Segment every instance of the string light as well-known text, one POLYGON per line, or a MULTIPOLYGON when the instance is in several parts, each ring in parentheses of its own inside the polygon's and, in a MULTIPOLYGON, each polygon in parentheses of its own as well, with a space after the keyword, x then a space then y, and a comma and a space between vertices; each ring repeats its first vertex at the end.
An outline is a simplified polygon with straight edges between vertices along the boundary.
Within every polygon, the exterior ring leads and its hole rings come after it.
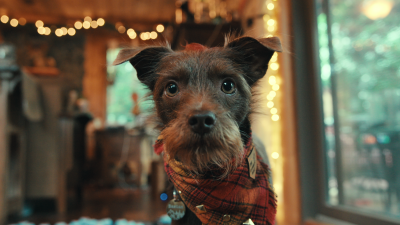
POLYGON ((45 31, 44 34, 46 35, 50 35, 51 33, 51 29, 48 27, 44 27, 45 31))
POLYGON ((37 30, 39 34, 43 35, 44 33, 45 35, 45 28, 43 27, 39 27, 37 30))
POLYGON ((84 21, 86 21, 90 23, 91 21, 92 23, 92 18, 88 16, 87 15, 84 19, 84 21))
POLYGON ((18 20, 16 19, 11 19, 10 24, 10 25, 14 27, 18 26, 18 20))
POLYGON ((18 21, 21 26, 24 26, 26 23, 26 19, 24 18, 20 18, 18 21))
POLYGON ((152 39, 156 39, 158 35, 157 36, 157 32, 153 31, 150 33, 150 38, 152 39))
POLYGON ((88 21, 84 21, 82 25, 84 29, 89 29, 91 25, 92 24, 88 21))
POLYGON ((272 3, 269 3, 267 6, 267 7, 269 10, 273 10, 275 7, 276 6, 272 3))
POLYGON ((57 34, 55 35, 59 37, 63 36, 63 31, 60 29, 56 29, 55 34, 57 34))
POLYGON ((267 107, 270 108, 274 107, 274 102, 270 101, 267 103, 267 107))
POLYGON ((103 26, 105 24, 105 20, 102 18, 98 18, 97 21, 98 26, 103 26))
POLYGON ((274 159, 278 159, 280 155, 279 154, 278 152, 273 152, 271 155, 272 158, 274 159))
POLYGON ((66 27, 62 27, 61 30, 62 31, 62 35, 67 35, 68 33, 68 29, 66 27))
POLYGON ((119 26, 117 30, 118 30, 119 33, 124 33, 126 30, 127 29, 123 26, 119 26))
POLYGON ((159 26, 158 24, 156 28, 157 32, 162 33, 164 30, 165 29, 163 25, 161 24, 159 24, 159 26))
POLYGON ((272 88, 274 91, 278 91, 280 87, 278 84, 276 84, 272 86, 272 88))
POLYGON ((273 85, 276 84, 276 77, 274 76, 270 76, 269 79, 269 84, 273 85))
POLYGON ((94 29, 98 27, 98 25, 97 21, 93 20, 91 23, 91 27, 94 28, 94 29))
POLYGON ((275 108, 273 108, 270 110, 271 114, 277 114, 277 111, 279 111, 275 108))
POLYGON ((273 121, 278 121, 280 117, 278 116, 280 115, 274 114, 276 115, 272 115, 272 117, 271 117, 273 121))
POLYGON ((82 22, 78 21, 76 21, 74 25, 76 29, 81 29, 83 25, 82 22))
POLYGON ((37 28, 41 27, 45 26, 44 25, 43 21, 39 20, 37 20, 35 24, 37 28))
POLYGON ((0 20, 1 20, 2 23, 7 23, 9 19, 10 18, 6 15, 3 15, 0 20))
POLYGON ((68 29, 68 33, 70 36, 74 36, 76 34, 76 30, 74 28, 70 28, 68 29))

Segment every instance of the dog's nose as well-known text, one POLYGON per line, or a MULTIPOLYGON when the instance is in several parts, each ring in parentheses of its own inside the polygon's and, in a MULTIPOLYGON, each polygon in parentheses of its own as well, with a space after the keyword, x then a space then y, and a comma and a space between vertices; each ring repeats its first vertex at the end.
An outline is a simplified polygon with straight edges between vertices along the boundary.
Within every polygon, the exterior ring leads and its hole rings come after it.
POLYGON ((211 112, 207 112, 205 113, 195 114, 189 118, 189 124, 191 127, 192 131, 201 135, 208 133, 211 131, 215 124, 216 120, 215 114, 211 112))

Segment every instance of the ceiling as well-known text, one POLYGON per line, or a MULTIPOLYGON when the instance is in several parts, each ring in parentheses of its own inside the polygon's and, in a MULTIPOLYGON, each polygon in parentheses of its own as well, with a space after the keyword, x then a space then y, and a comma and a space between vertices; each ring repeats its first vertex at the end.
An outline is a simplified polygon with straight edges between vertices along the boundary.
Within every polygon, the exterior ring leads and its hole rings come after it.
POLYGON ((175 6, 175 0, 2 0, 0 3, 0 13, 9 15, 16 18, 23 17, 30 21, 40 19, 47 23, 65 23, 65 19, 73 23, 76 20, 82 20, 86 15, 95 18, 103 17, 108 22, 116 23, 114 22, 149 24, 165 22, 169 22, 174 20, 175 6))

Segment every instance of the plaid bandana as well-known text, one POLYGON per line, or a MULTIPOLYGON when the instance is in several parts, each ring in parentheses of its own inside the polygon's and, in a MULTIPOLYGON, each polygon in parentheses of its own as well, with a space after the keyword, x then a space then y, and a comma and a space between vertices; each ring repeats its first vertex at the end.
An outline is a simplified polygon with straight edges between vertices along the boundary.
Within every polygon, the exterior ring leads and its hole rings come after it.
MULTIPOLYGON (((217 180, 210 178, 203 178, 200 176, 195 176, 191 173, 187 171, 183 165, 177 161, 168 159, 168 154, 164 154, 164 161, 165 169, 169 178, 180 193, 181 198, 187 207, 200 219, 203 224, 241 224, 250 219, 257 225, 273 225, 275 222, 276 206, 276 200, 275 195, 269 183, 269 166, 262 162, 260 157, 257 155, 255 179, 251 178, 249 174, 249 164, 251 165, 249 158, 252 153, 256 155, 256 150, 253 145, 251 138, 244 148, 245 158, 235 171, 222 180, 217 180), (196 206, 204 205, 205 210, 199 210, 196 206)), ((162 141, 158 139, 154 147, 157 154, 160 154, 164 149, 162 141)))

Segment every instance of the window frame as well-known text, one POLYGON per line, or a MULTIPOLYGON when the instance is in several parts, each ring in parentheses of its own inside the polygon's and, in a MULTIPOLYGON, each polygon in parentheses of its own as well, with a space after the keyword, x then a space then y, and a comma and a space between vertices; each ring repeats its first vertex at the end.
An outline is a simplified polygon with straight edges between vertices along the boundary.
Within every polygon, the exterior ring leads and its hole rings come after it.
MULTIPOLYGON (((300 171, 299 170, 300 178, 302 216, 303 221, 309 218, 315 218, 321 215, 356 224, 369 225, 392 225, 399 224, 400 220, 389 218, 377 213, 363 212, 347 206, 340 205, 336 206, 328 205, 327 202, 326 182, 327 178, 326 174, 326 159, 324 153, 326 148, 325 141, 324 123, 321 80, 320 73, 319 44, 318 40, 317 17, 317 0, 291 0, 291 14, 293 65, 293 78, 295 85, 294 97, 296 102, 297 131, 300 171)), ((323 5, 323 10, 326 14, 328 23, 328 30, 330 54, 330 61, 334 63, 334 55, 332 51, 330 28, 329 0, 321 0, 323 5)), ((335 88, 334 70, 332 70, 331 80, 333 88, 332 89, 334 95, 335 88)), ((341 173, 339 165, 340 160, 336 160, 336 173, 341 173)), ((343 199, 342 192, 339 184, 339 203, 343 199)), ((337 120, 335 120, 335 136, 337 131, 337 120)), ((337 153, 336 158, 340 158, 340 149, 337 153)), ((333 113, 337 114, 336 109, 333 113)), ((333 99, 334 105, 336 100, 333 99)), ((335 119, 338 115, 334 115, 335 119)))

